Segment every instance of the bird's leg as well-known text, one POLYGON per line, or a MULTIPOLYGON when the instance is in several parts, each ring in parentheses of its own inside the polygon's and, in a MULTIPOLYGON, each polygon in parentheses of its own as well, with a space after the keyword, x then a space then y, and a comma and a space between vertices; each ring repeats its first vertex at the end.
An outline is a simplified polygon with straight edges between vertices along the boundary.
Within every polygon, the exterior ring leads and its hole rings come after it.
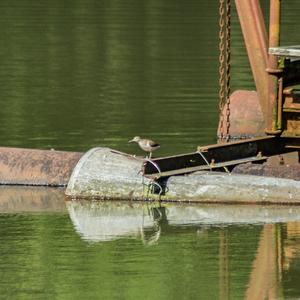
POLYGON ((150 160, 152 156, 152 152, 150 152, 149 158, 150 160))

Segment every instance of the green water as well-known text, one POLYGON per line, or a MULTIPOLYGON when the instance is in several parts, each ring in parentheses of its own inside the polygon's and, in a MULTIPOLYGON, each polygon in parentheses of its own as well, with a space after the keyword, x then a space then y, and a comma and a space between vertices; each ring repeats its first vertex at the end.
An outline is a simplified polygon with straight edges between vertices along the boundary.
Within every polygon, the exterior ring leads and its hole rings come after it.
POLYGON ((6 187, 0 189, 1 194, 0 205, 0 299, 204 299, 287 299, 299 297, 300 291, 298 283, 300 258, 300 208, 296 207, 229 206, 189 205, 174 204, 111 202, 66 200, 62 190, 39 188, 6 187), (256 293, 262 297, 255 298, 256 293), (263 297, 272 294, 271 298, 263 297))
MULTIPOLYGON (((2 0, 0 4, 0 108, 0 132, 1 146, 7 146, 84 151, 96 146, 106 146, 131 153, 141 154, 136 147, 126 142, 135 135, 150 137, 161 143, 160 155, 193 151, 198 145, 214 143, 218 116, 218 1, 122 0, 2 0)), ((300 223, 294 208, 289 208, 281 219, 275 210, 266 210, 259 220, 254 217, 263 210, 258 207, 256 213, 248 215, 239 207, 231 207, 229 212, 216 207, 209 211, 201 207, 189 209, 185 206, 176 207, 181 213, 180 221, 172 215, 157 219, 157 208, 144 206, 129 208, 121 215, 119 208, 126 204, 111 204, 103 210, 102 203, 66 202, 62 190, 14 189, 0 189, 0 299, 262 299, 287 299, 300 297, 299 279, 300 267, 300 223), (133 213, 130 230, 122 223, 133 213), (144 216, 151 224, 144 228, 140 220, 144 216), (115 218, 106 220, 104 212, 109 212, 115 218), (232 218, 233 211, 236 217, 242 212, 245 219, 232 218)), ((232 17, 232 88, 254 89, 252 78, 236 14, 233 8, 232 17)), ((282 45, 300 44, 299 0, 283 1, 282 45)), ((267 11, 268 1, 261 1, 263 10, 267 11)))

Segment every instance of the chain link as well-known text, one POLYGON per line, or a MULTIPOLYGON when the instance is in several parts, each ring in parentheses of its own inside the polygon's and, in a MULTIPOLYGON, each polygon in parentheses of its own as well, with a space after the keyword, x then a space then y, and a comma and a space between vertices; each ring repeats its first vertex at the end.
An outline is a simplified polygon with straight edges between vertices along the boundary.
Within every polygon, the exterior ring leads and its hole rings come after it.
POLYGON ((227 0, 226 5, 226 79, 225 77, 226 85, 226 136, 227 143, 230 139, 230 133, 229 135, 230 127, 230 76, 230 66, 231 68, 230 61, 231 51, 230 46, 231 20, 231 0, 227 0))
POLYGON ((231 0, 224 0, 220 0, 219 5, 219 100, 220 122, 220 135, 219 139, 222 141, 229 141, 230 137, 229 133, 230 127, 230 68, 230 38, 231 4, 231 0), (224 107, 226 103, 226 120, 224 120, 224 107), (226 127, 224 131, 224 121, 226 122, 226 127))
POLYGON ((219 138, 222 142, 223 141, 224 127, 223 129, 224 123, 223 108, 225 100, 225 90, 224 71, 224 62, 225 58, 224 47, 225 49, 224 39, 225 35, 224 30, 224 20, 225 8, 225 4, 224 0, 220 0, 219 5, 219 108, 220 130, 220 134, 219 138))

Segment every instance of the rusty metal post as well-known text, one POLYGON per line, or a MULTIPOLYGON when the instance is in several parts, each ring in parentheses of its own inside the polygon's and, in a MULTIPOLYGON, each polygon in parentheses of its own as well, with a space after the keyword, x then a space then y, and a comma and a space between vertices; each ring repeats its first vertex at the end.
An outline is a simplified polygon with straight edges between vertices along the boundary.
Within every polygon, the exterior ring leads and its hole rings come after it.
POLYGON ((268 76, 266 70, 268 65, 267 46, 267 35, 263 17, 259 0, 235 0, 237 10, 242 30, 247 51, 253 75, 259 97, 261 107, 265 121, 267 116, 268 102, 268 76))
POLYGON ((278 79, 278 97, 277 114, 277 129, 281 130, 282 128, 282 116, 283 98, 283 79, 282 77, 278 79))
MULTIPOLYGON (((267 118, 266 120, 267 124, 267 128, 266 132, 272 134, 281 133, 277 129, 277 121, 278 111, 277 113, 278 106, 277 102, 278 96, 278 76, 281 72, 281 70, 278 70, 278 63, 277 59, 275 55, 269 54, 268 61, 268 66, 267 71, 269 75, 268 78, 268 92, 269 94, 267 110, 267 118)), ((270 0, 270 12, 269 35, 269 47, 278 47, 280 42, 280 27, 281 5, 281 0, 270 0)))

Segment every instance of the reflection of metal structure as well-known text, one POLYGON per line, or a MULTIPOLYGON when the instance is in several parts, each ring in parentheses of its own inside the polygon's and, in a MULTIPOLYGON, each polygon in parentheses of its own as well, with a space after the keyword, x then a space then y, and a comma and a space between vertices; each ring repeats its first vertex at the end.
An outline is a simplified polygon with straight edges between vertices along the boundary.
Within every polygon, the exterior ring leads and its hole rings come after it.
POLYGON ((0 186, 0 213, 9 213, 7 214, 16 213, 40 213, 44 212, 51 213, 66 213, 65 200, 64 190, 59 188, 18 186, 0 186))
MULTIPOLYGON (((251 273, 249 277, 249 282, 245 294, 245 299, 253 300, 270 299, 282 299, 282 244, 281 246, 282 239, 280 232, 280 224, 265 224, 260 234, 259 241, 255 257, 252 264, 251 273)), ((232 254, 229 250, 229 246, 234 241, 230 241, 231 236, 228 234, 228 230, 222 228, 220 232, 219 267, 219 281, 220 299, 230 299, 230 293, 228 288, 230 275, 231 275, 229 266, 230 264, 230 258, 232 254)))
MULTIPOLYGON (((230 96, 230 76, 229 72, 230 68, 230 39, 230 0, 220 0, 220 103, 221 111, 218 131, 218 135, 221 141, 235 139, 252 138, 242 142, 232 142, 228 145, 219 144, 207 147, 200 147, 198 152, 153 160, 152 164, 146 162, 144 166, 144 175, 151 178, 157 178, 188 173, 200 170, 209 170, 213 169, 226 170, 247 162, 265 162, 272 156, 300 150, 300 91, 295 86, 300 83, 300 46, 286 47, 279 47, 280 34, 281 0, 270 0, 269 36, 268 38, 259 0, 235 0, 237 10, 252 71, 257 92, 237 91, 230 96), (153 168, 153 163, 157 165, 160 172, 153 168), (224 28, 226 24, 226 32, 224 28)), ((299 167, 297 158, 293 163, 299 167)), ((275 175, 280 176, 280 172, 274 171, 275 175)))
POLYGON ((282 271, 281 261, 281 257, 280 238, 277 232, 278 225, 274 224, 265 224, 261 233, 261 234, 256 256, 255 260, 254 260, 251 274, 250 279, 246 293, 245 298, 250 300, 271 299, 280 299, 280 279, 282 271))
POLYGON ((148 230, 155 226, 152 216, 148 213, 144 213, 144 207, 138 204, 110 202, 87 201, 81 200, 83 201, 70 201, 66 202, 70 217, 76 230, 84 240, 95 242, 101 242, 113 240, 126 237, 127 238, 136 238, 141 236, 141 230, 148 230))
POLYGON ((110 241, 122 238, 130 238, 141 239, 145 245, 155 244, 166 232, 171 233, 173 232, 178 233, 181 227, 186 231, 188 229, 196 233, 198 228, 202 226, 218 226, 226 224, 259 224, 283 222, 300 220, 300 207, 270 206, 266 207, 237 205, 233 207, 226 205, 186 205, 170 204, 166 205, 156 204, 146 204, 134 202, 109 202, 80 200, 71 200, 66 202, 70 217, 76 230, 84 240, 95 242, 101 242, 110 241))

